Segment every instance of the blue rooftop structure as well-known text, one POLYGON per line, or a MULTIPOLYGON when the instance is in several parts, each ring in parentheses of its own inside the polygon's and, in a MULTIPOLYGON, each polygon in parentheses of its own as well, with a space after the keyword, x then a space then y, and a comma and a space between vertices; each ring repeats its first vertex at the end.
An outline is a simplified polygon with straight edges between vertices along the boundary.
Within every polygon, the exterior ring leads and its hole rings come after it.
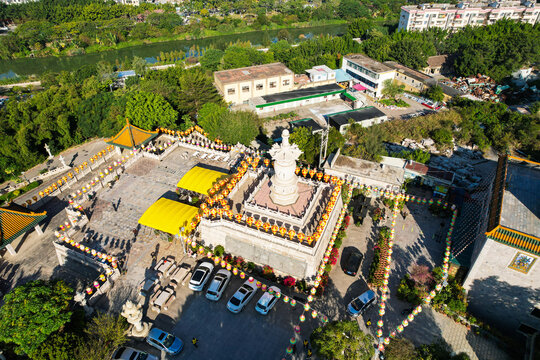
POLYGON ((129 70, 127 71, 121 71, 117 72, 117 78, 126 78, 131 76, 135 76, 136 74, 134 70, 129 70))
POLYGON ((352 76, 347 73, 342 69, 337 69, 335 70, 334 70, 337 84, 338 83, 343 82, 350 81, 353 79, 352 76))

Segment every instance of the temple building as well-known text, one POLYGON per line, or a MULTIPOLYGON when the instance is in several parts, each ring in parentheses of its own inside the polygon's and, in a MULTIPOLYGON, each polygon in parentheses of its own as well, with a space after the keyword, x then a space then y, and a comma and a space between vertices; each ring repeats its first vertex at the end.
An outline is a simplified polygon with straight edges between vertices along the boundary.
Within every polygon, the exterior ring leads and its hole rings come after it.
POLYGON ((486 215, 479 214, 478 226, 481 232, 475 243, 471 268, 465 279, 464 287, 468 292, 468 299, 471 309, 481 318, 489 321, 512 336, 517 330, 526 335, 540 330, 540 176, 540 163, 509 156, 500 156, 498 163, 488 209, 486 215))
POLYGON ((200 219, 197 235, 203 245, 223 246, 227 252, 258 264, 267 264, 279 272, 299 278, 314 279, 342 207, 341 185, 338 179, 325 176, 312 170, 309 174, 312 178, 298 176, 299 168, 296 167, 296 161, 301 153, 296 144, 289 143, 289 132, 284 130, 281 145, 274 144, 270 152, 274 161, 273 167, 270 166, 270 159, 265 160, 266 167, 258 166, 259 159, 247 159, 248 163, 242 164, 238 173, 211 190, 209 200, 202 205, 203 215, 200 219))
POLYGON ((143 145, 149 142, 153 139, 159 134, 158 131, 149 131, 141 129, 135 126, 130 124, 126 118, 126 125, 113 137, 105 141, 107 144, 114 145, 119 152, 121 149, 125 149, 132 150, 139 146, 143 145))
POLYGON ((43 234, 42 230, 39 223, 46 218, 46 212, 36 213, 22 206, 13 203, 5 207, 0 207, 0 250, 6 248, 11 255, 16 255, 16 252, 11 243, 20 236, 30 231, 34 228, 39 235, 43 234))

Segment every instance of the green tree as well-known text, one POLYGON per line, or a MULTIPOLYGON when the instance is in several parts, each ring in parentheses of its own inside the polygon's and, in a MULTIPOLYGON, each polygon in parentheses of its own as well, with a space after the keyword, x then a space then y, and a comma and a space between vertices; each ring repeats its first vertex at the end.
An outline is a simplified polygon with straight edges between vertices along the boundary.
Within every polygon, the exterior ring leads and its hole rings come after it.
POLYGON ((114 100, 114 97, 112 93, 108 92, 106 93, 101 93, 82 101, 79 105, 77 110, 78 114, 78 127, 82 136, 86 139, 98 136, 107 136, 101 133, 101 123, 109 119, 108 118, 110 107, 114 100))
POLYGON ((32 360, 70 360, 75 359, 75 352, 77 351, 77 347, 82 340, 80 337, 73 333, 69 332, 62 333, 62 331, 51 335, 39 348, 32 356, 32 360))
POLYGON ((304 127, 296 127, 290 135, 290 142, 296 144, 303 153, 299 159, 305 161, 310 164, 314 164, 317 159, 318 159, 320 146, 318 137, 312 134, 311 129, 304 127))
POLYGON ((212 103, 204 104, 198 114, 198 122, 200 126, 208 132, 211 138, 219 138, 226 143, 234 144, 239 143, 249 146, 259 133, 260 120, 257 115, 247 111, 239 111, 231 112, 225 106, 212 103))
POLYGON ((132 67, 136 74, 140 76, 144 76, 146 74, 147 68, 147 63, 145 59, 140 57, 135 56, 132 61, 132 67))
POLYGON ((365 39, 368 32, 372 27, 373 25, 371 21, 367 19, 355 19, 349 23, 347 27, 347 34, 353 38, 358 38, 365 39))
POLYGON ((427 88, 423 94, 426 97, 434 101, 438 102, 442 102, 444 99, 444 93, 441 87, 437 85, 436 85, 428 88, 427 88))
POLYGON ((431 134, 432 139, 438 144, 443 145, 450 145, 452 144, 453 136, 451 131, 447 129, 443 128, 439 128, 439 129, 434 130, 431 134))
POLYGON ((403 93, 405 88, 405 86, 401 84, 399 84, 396 80, 388 79, 383 82, 383 87, 382 92, 383 96, 394 99, 395 100, 397 96, 403 93))
POLYGON ((166 100, 161 96, 153 93, 138 91, 127 95, 127 101, 125 111, 125 115, 132 124, 143 129, 149 130, 153 130, 158 127, 173 127, 178 118, 178 114, 166 100))
POLYGON ((291 36, 288 30, 286 29, 282 29, 278 31, 277 35, 277 39, 279 40, 283 40, 290 41, 291 36))
POLYGON ((404 338, 396 338, 391 340, 390 344, 386 347, 384 354, 385 355, 385 359, 390 360, 412 360, 416 358, 416 353, 414 345, 408 339, 404 338))
POLYGON ((72 289, 62 281, 48 282, 37 280, 19 286, 4 296, 4 304, 0 309, 0 341, 18 345, 18 350, 32 356, 49 335, 59 329, 70 320, 69 302, 72 297, 72 289))
POLYGON ((200 63, 203 68, 206 69, 213 71, 217 71, 219 67, 222 57, 223 59, 224 53, 222 50, 210 48, 211 49, 206 50, 204 54, 199 60, 200 63))
POLYGON ((92 319, 85 331, 86 335, 85 341, 78 346, 76 353, 76 359, 95 360, 99 360, 108 359, 113 351, 127 341, 126 332, 128 328, 128 324, 125 318, 121 317, 120 315, 116 316, 100 313, 92 319))
POLYGON ((333 321, 322 327, 316 328, 309 338, 314 348, 321 357, 329 359, 342 360, 369 360, 374 356, 373 339, 370 335, 366 334, 359 330, 358 325, 356 321, 333 321))

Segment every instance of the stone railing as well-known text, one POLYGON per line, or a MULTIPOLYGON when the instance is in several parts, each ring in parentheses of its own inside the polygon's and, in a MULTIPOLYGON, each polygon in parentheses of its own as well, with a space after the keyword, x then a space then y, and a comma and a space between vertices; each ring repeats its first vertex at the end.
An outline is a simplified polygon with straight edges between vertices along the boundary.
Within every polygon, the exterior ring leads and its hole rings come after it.
MULTIPOLYGON (((253 198, 264 182, 263 180, 250 195, 244 206, 244 211, 249 211, 258 215, 261 213, 266 213, 273 219, 289 222, 300 227, 304 227, 306 218, 312 214, 313 210, 317 205, 324 209, 328 201, 328 199, 321 198, 321 192, 330 185, 321 182, 317 183, 311 180, 299 179, 300 182, 309 184, 316 187, 316 191, 312 193, 310 198, 307 203, 309 204, 307 208, 303 210, 303 216, 299 216, 292 214, 288 214, 259 205, 253 202, 253 198), (312 200, 318 198, 320 198, 319 203, 312 200)), ((269 175, 265 175, 266 178, 269 175)))

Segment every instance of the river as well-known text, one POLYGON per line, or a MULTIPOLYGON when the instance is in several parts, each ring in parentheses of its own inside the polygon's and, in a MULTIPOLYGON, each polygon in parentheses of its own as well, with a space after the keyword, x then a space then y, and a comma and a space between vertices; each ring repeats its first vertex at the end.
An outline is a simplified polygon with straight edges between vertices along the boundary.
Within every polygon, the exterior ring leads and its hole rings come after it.
MULTIPOLYGON (((25 58, 9 60, 0 60, 0 79, 13 76, 40 75, 46 72, 72 71, 84 65, 97 63, 101 61, 106 61, 114 64, 117 60, 121 62, 126 58, 130 59, 136 56, 145 58, 150 63, 154 62, 160 52, 169 52, 175 50, 181 50, 186 51, 193 46, 197 46, 201 49, 211 46, 219 47, 237 41, 249 41, 255 45, 261 44, 265 33, 269 35, 271 39, 275 39, 279 30, 265 30, 229 35, 192 40, 178 40, 134 46, 121 49, 74 56, 34 58, 25 58)), ((338 35, 346 32, 346 24, 287 29, 295 41, 323 34, 338 35)))

